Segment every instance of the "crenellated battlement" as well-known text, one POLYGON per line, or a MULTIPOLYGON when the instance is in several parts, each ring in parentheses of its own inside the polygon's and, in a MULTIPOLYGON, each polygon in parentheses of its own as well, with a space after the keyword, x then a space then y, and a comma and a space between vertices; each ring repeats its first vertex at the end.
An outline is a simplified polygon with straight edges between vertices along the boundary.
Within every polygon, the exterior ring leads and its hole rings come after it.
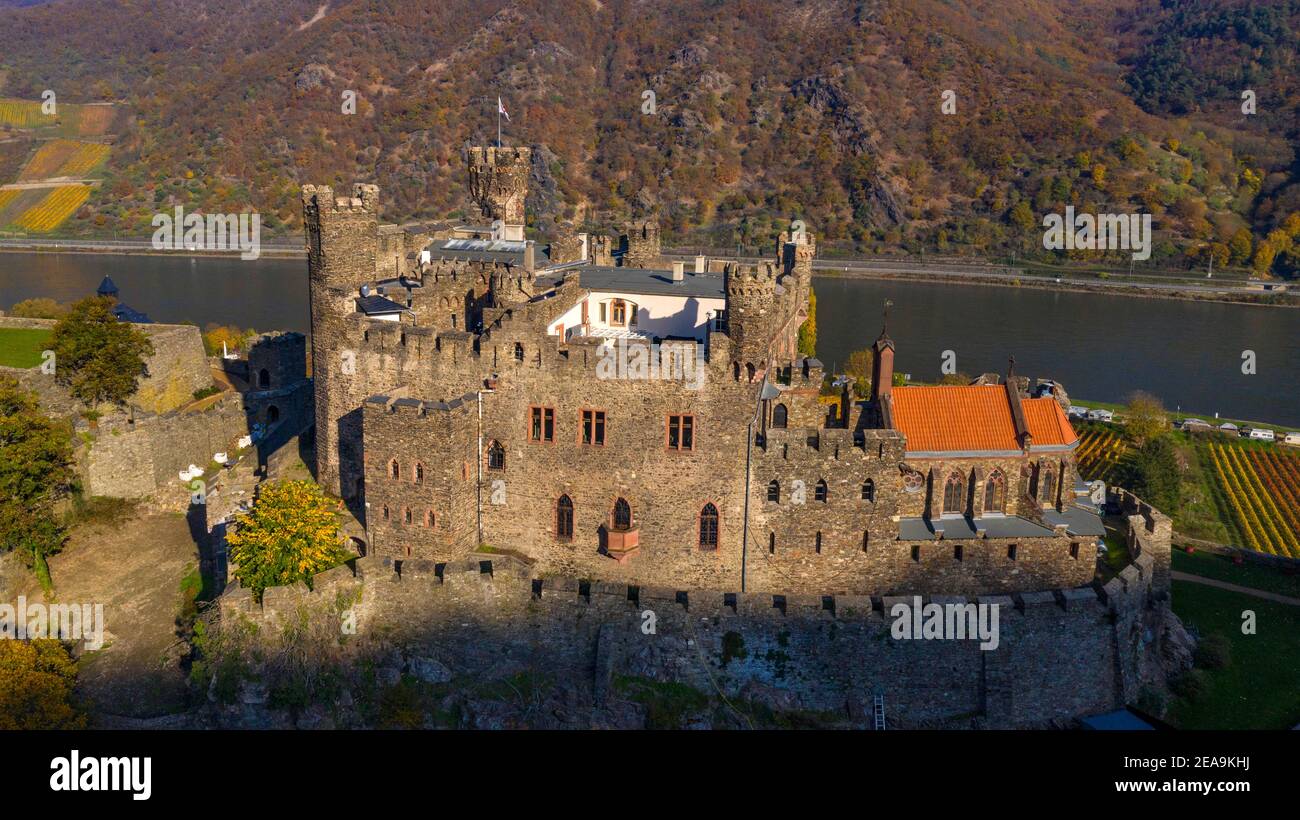
POLYGON ((379 209, 379 190, 377 184, 353 184, 351 196, 335 196, 331 186, 306 184, 302 186, 302 200, 306 214, 329 214, 333 213, 368 214, 378 215, 379 209))

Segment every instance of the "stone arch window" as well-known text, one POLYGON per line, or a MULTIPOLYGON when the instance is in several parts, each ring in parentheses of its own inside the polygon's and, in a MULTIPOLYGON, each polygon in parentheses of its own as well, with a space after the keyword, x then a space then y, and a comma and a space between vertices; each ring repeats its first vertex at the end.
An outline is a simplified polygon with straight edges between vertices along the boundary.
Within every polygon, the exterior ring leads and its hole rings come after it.
POLYGON ((945 483, 942 511, 945 515, 951 514, 960 515, 965 513, 965 480, 959 472, 953 472, 948 477, 945 483))
POLYGON ((557 539, 566 541, 572 539, 574 530, 574 506, 569 496, 563 495, 557 500, 555 517, 556 535, 557 539))
POLYGON ((788 409, 785 404, 779 403, 773 408, 772 419, 772 428, 783 429, 787 427, 788 419, 788 409))
POLYGON ((827 503, 829 495, 827 482, 823 479, 819 479, 815 487, 815 493, 814 497, 816 501, 823 503, 827 503))
POLYGON ((631 529, 632 525, 632 512, 629 504, 624 498, 620 497, 615 501, 612 513, 612 529, 616 531, 627 531, 631 529))
POLYGON ((776 536, 775 532, 769 532, 769 554, 774 554, 776 545, 776 536))
POLYGON ((425 469, 422 463, 417 462, 414 466, 413 471, 413 480, 415 484, 420 485, 424 483, 425 473, 425 469))
POLYGON ((261 388, 270 388, 270 374, 268 369, 262 368, 258 374, 258 386, 261 388))
POLYGON ((389 506, 385 504, 382 508, 382 518, 385 522, 390 520, 390 510, 389 506))
POLYGON ((862 551, 866 553, 869 549, 870 543, 870 535, 868 530, 864 530, 862 534, 862 551))
POLYGON ((769 502, 778 503, 780 502, 780 484, 778 480, 774 479, 767 485, 767 499, 769 502))
POLYGON ((822 531, 818 530, 815 535, 815 552, 820 555, 822 550, 823 536, 822 531))
POLYGON ((497 441, 494 440, 489 444, 487 456, 487 465, 489 470, 504 470, 506 457, 505 448, 497 441))
POLYGON ((436 519, 435 512, 431 509, 426 511, 425 518, 425 526, 429 528, 434 528, 436 525, 436 519))
POLYGON ((274 405, 269 405, 267 409, 267 419, 268 423, 274 423, 278 421, 280 412, 278 406, 274 405))
POLYGON ((748 383, 749 382, 753 383, 756 373, 756 369, 753 363, 746 363, 745 368, 748 383))
POLYGON ((718 549, 719 529, 719 514, 715 505, 711 502, 705 504, 701 511, 699 519, 699 548, 703 550, 714 550, 718 549))
POLYGON ((523 362, 525 357, 524 349, 522 344, 517 342, 514 346, 514 357, 516 361, 523 362))
POLYGON ((1056 498, 1056 470, 1053 464, 1048 463, 1041 466, 1041 479, 1040 483, 1042 491, 1042 501, 1047 504, 1054 505, 1056 498))
POLYGON ((861 499, 870 502, 875 502, 875 488, 874 481, 869 478, 864 481, 861 490, 861 499))
POLYGON ((733 364, 733 374, 736 381, 740 381, 741 365, 737 360, 733 364))
POLYGON ((985 485, 983 512, 1001 513, 1005 511, 1006 497, 1006 480, 1004 474, 999 470, 995 470, 987 479, 985 485))
POLYGON ((403 511, 403 524, 409 525, 413 523, 413 515, 412 511, 410 507, 405 507, 403 511))
POLYGON ((400 479, 400 465, 397 459, 392 459, 389 463, 389 474, 392 479, 400 479))

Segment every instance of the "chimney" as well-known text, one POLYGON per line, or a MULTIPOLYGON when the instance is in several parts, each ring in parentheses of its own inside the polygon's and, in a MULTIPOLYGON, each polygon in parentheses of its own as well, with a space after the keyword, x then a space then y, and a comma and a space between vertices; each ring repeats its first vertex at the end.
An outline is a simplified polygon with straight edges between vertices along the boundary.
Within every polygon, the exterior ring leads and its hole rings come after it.
POLYGON ((684 279, 684 261, 674 261, 672 264, 672 281, 675 283, 681 283, 684 279))
POLYGON ((525 244, 523 263, 525 271, 532 273, 535 269, 535 242, 529 239, 525 244))
POLYGON ((882 399, 892 395, 892 387, 894 368, 894 344, 883 328, 881 335, 872 346, 873 356, 871 398, 873 402, 879 404, 882 399))
POLYGON ((702 274, 706 272, 706 260, 704 255, 697 255, 694 260, 694 272, 697 274, 702 274))

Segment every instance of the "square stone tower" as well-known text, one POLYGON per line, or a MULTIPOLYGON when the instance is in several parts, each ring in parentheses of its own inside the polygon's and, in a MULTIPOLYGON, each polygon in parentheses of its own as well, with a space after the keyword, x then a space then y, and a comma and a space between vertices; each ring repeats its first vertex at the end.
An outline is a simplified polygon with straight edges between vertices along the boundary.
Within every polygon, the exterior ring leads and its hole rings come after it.
POLYGON ((531 166, 531 149, 526 147, 470 147, 468 153, 469 191, 485 217, 493 222, 494 238, 518 241, 524 240, 525 203, 531 166))

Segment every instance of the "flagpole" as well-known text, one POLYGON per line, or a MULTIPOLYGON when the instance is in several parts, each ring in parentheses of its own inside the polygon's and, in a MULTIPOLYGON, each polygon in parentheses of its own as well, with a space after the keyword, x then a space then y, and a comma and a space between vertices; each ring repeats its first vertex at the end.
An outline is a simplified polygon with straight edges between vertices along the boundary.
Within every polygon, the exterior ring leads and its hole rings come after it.
POLYGON ((501 136, 501 102, 499 98, 498 103, 498 137, 497 146, 498 148, 502 147, 501 136))

